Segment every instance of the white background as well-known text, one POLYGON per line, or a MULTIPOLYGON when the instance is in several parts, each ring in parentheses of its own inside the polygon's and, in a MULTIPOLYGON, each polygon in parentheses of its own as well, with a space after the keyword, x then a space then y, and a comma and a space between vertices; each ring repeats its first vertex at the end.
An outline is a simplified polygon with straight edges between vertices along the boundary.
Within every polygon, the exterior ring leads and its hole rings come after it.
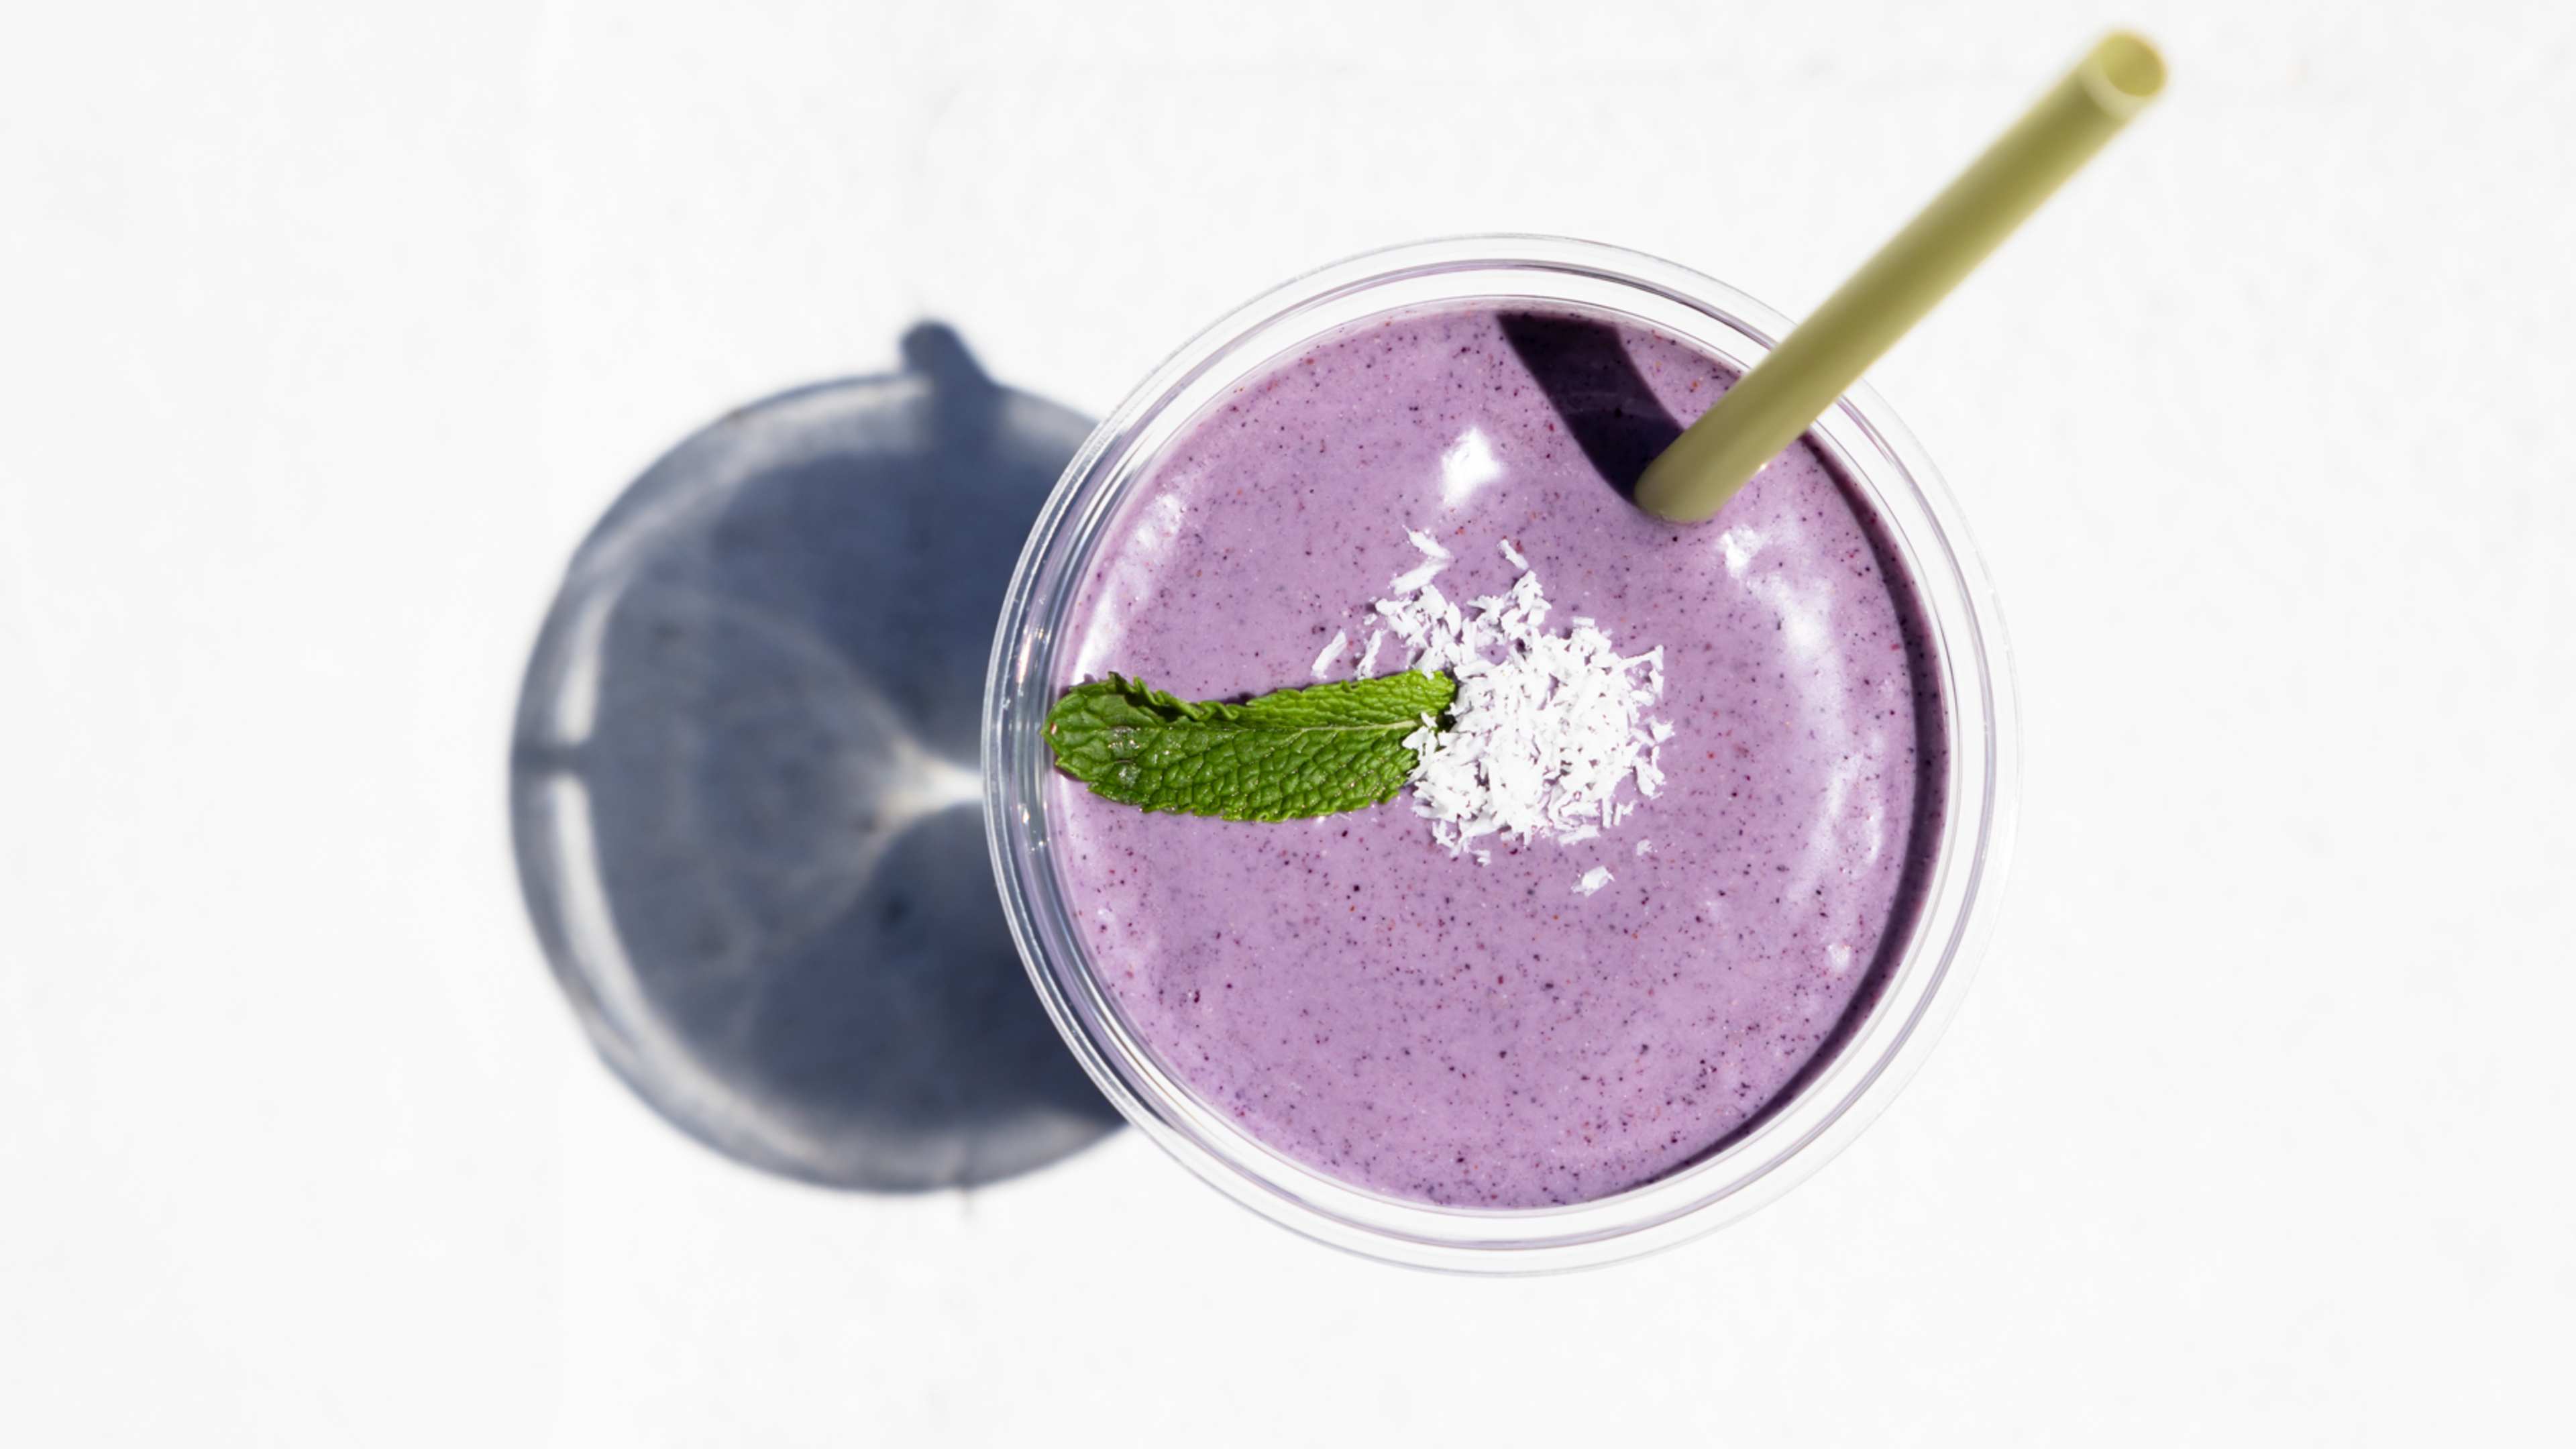
POLYGON ((0 1438, 15 1443, 773 1444, 1958 1442, 2565 1442, 2576 1289, 2569 900, 2576 863, 2576 504, 2576 22, 2563 4, 2050 3, 828 4, 714 14, 592 4, 22 8, 0 56, 0 1438), (1339 1258, 1200 1189, 1131 1132, 1053 1169, 969 1196, 883 1199, 792 1186, 738 1169, 667 1129, 597 1066, 548 980, 515 894, 501 789, 511 699, 567 551, 642 464, 712 415, 795 382, 884 368, 909 321, 950 320, 998 377, 1097 416, 1182 336, 1290 272, 1378 243, 1475 229, 1572 232, 1675 257, 1799 313, 2112 19, 2161 40, 2175 70, 2169 97, 1872 376, 1948 471, 2006 599, 2028 729, 2021 847, 2000 936, 1939 1054, 1876 1129, 1780 1206, 1667 1257, 1564 1280, 1451 1281, 1339 1258))

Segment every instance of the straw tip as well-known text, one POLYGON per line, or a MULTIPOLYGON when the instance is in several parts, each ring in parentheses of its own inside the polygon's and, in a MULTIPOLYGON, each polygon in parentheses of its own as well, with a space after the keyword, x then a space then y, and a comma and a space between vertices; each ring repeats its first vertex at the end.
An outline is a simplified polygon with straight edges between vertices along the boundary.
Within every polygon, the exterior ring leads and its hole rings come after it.
POLYGON ((2154 99, 2163 89, 2167 74, 2165 62, 2154 44, 2132 31, 2114 31, 2097 42, 2078 69, 2088 88, 2102 108, 2125 119, 2154 99))

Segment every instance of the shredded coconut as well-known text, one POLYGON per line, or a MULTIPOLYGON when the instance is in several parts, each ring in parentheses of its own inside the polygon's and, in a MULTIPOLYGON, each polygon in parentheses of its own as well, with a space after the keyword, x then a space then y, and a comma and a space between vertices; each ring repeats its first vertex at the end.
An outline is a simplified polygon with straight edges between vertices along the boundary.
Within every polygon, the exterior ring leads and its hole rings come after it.
MULTIPOLYGON (((1638 802, 1617 799, 1622 784, 1633 783, 1639 796, 1650 798, 1661 788, 1660 746, 1673 733, 1669 724, 1644 714, 1663 694, 1662 650, 1623 657, 1597 622, 1575 617, 1564 634, 1544 631, 1551 606, 1536 575, 1506 540, 1502 551, 1523 568, 1508 592, 1457 604, 1430 582, 1445 561, 1437 559, 1396 579, 1393 597, 1374 602, 1373 612, 1406 648, 1406 668, 1450 671, 1459 686, 1448 731, 1427 716, 1406 742, 1419 756, 1411 777, 1416 813, 1430 820, 1433 837, 1454 855, 1490 856, 1474 842, 1502 834, 1526 843, 1542 835, 1567 846, 1619 827, 1638 802)), ((1605 868, 1586 874, 1587 894, 1609 879, 1605 868)), ((1439 545, 1408 529, 1425 553, 1439 545)))
POLYGON ((1432 559, 1447 561, 1453 557, 1450 551, 1431 536, 1423 531, 1407 528, 1406 533, 1415 547, 1432 559))
POLYGON ((1588 896, 1597 892, 1610 882, 1613 878, 1611 871, 1606 867, 1596 866, 1585 873, 1574 887, 1574 892, 1578 894, 1588 896))
POLYGON ((1385 630, 1372 630, 1355 675, 1360 678, 1370 678, 1375 676, 1375 665, 1381 648, 1387 636, 1385 630))
POLYGON ((1514 567, 1525 572, 1529 570, 1530 565, 1526 559, 1508 538, 1499 541, 1500 552, 1514 567))
POLYGON ((1436 575, 1448 566, 1449 559, 1433 559, 1395 578, 1390 585, 1390 591, 1395 596, 1400 597, 1412 594, 1425 588, 1436 575))
POLYGON ((1332 639, 1316 658, 1312 667, 1313 676, 1319 680, 1326 678, 1333 667, 1348 648, 1348 631, 1337 631, 1332 639))

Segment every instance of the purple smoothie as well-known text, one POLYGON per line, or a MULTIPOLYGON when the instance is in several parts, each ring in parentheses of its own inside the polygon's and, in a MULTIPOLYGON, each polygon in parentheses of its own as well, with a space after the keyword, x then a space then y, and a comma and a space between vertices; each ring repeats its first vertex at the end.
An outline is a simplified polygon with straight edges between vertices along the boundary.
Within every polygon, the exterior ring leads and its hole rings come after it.
MULTIPOLYGON (((1489 865, 1444 853, 1405 796, 1370 810, 1300 822, 1242 823, 1133 810, 1056 775, 1048 805, 1057 870, 1100 977, 1142 1042, 1187 1086, 1278 1151, 1361 1187, 1440 1204, 1524 1208, 1603 1197, 1670 1173, 1738 1135, 1824 1063, 1904 943, 1938 828, 1944 735, 1917 608, 1869 514, 1805 442, 1766 469, 1708 526, 1663 524, 1624 498, 1638 468, 1729 386, 1732 370, 1675 339, 1604 317, 1455 306, 1368 318, 1255 375, 1184 428, 1107 532, 1069 622, 1066 684, 1116 670, 1187 698, 1228 698, 1311 682, 1315 656, 1337 630, 1368 638, 1367 605, 1420 559, 1403 529, 1428 531, 1458 556, 1437 583, 1451 599, 1504 591, 1517 573, 1496 546, 1507 538, 1526 556, 1556 606, 1550 627, 1588 615, 1627 651, 1666 649, 1667 785, 1615 831, 1574 845, 1496 841, 1489 865), (1572 887, 1594 865, 1614 874, 1595 895, 1572 887)), ((1404 662, 1392 639, 1380 673, 1404 662)))

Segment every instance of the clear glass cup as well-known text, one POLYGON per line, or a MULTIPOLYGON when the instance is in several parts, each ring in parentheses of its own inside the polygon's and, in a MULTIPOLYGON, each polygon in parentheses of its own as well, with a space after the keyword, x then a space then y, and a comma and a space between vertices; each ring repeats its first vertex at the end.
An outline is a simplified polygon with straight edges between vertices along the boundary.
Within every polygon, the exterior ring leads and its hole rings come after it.
POLYGON ((1530 1273, 1596 1265, 1657 1251, 1742 1217, 1805 1178, 1875 1118, 1923 1059, 1958 1001, 1992 918, 2012 833, 2017 766, 2013 695, 2001 615, 1958 512, 1929 459, 1875 393, 1857 386, 1807 434, 1871 505, 1919 597, 1949 730, 1947 804, 1926 892, 1910 941, 1864 1016, 1792 1099, 1722 1150, 1662 1178, 1606 1198, 1549 1208, 1463 1209, 1392 1197, 1342 1181, 1280 1154, 1201 1100, 1140 1041, 1098 980, 1050 859, 1047 787, 1052 760, 1039 729, 1058 691, 1063 626, 1105 530, 1168 443, 1204 405, 1270 362, 1345 323, 1394 308, 1468 299, 1568 304, 1664 329, 1743 369, 1788 331, 1788 319, 1728 286, 1666 261, 1595 243, 1540 236, 1480 236, 1401 245, 1323 267, 1256 298, 1185 344, 1111 412, 1067 468, 1028 540, 1000 615, 985 700, 983 760, 987 824, 994 866, 1011 928, 1045 1005, 1083 1067, 1135 1126, 1211 1185, 1279 1224, 1337 1248, 1408 1265, 1468 1272, 1530 1273))

